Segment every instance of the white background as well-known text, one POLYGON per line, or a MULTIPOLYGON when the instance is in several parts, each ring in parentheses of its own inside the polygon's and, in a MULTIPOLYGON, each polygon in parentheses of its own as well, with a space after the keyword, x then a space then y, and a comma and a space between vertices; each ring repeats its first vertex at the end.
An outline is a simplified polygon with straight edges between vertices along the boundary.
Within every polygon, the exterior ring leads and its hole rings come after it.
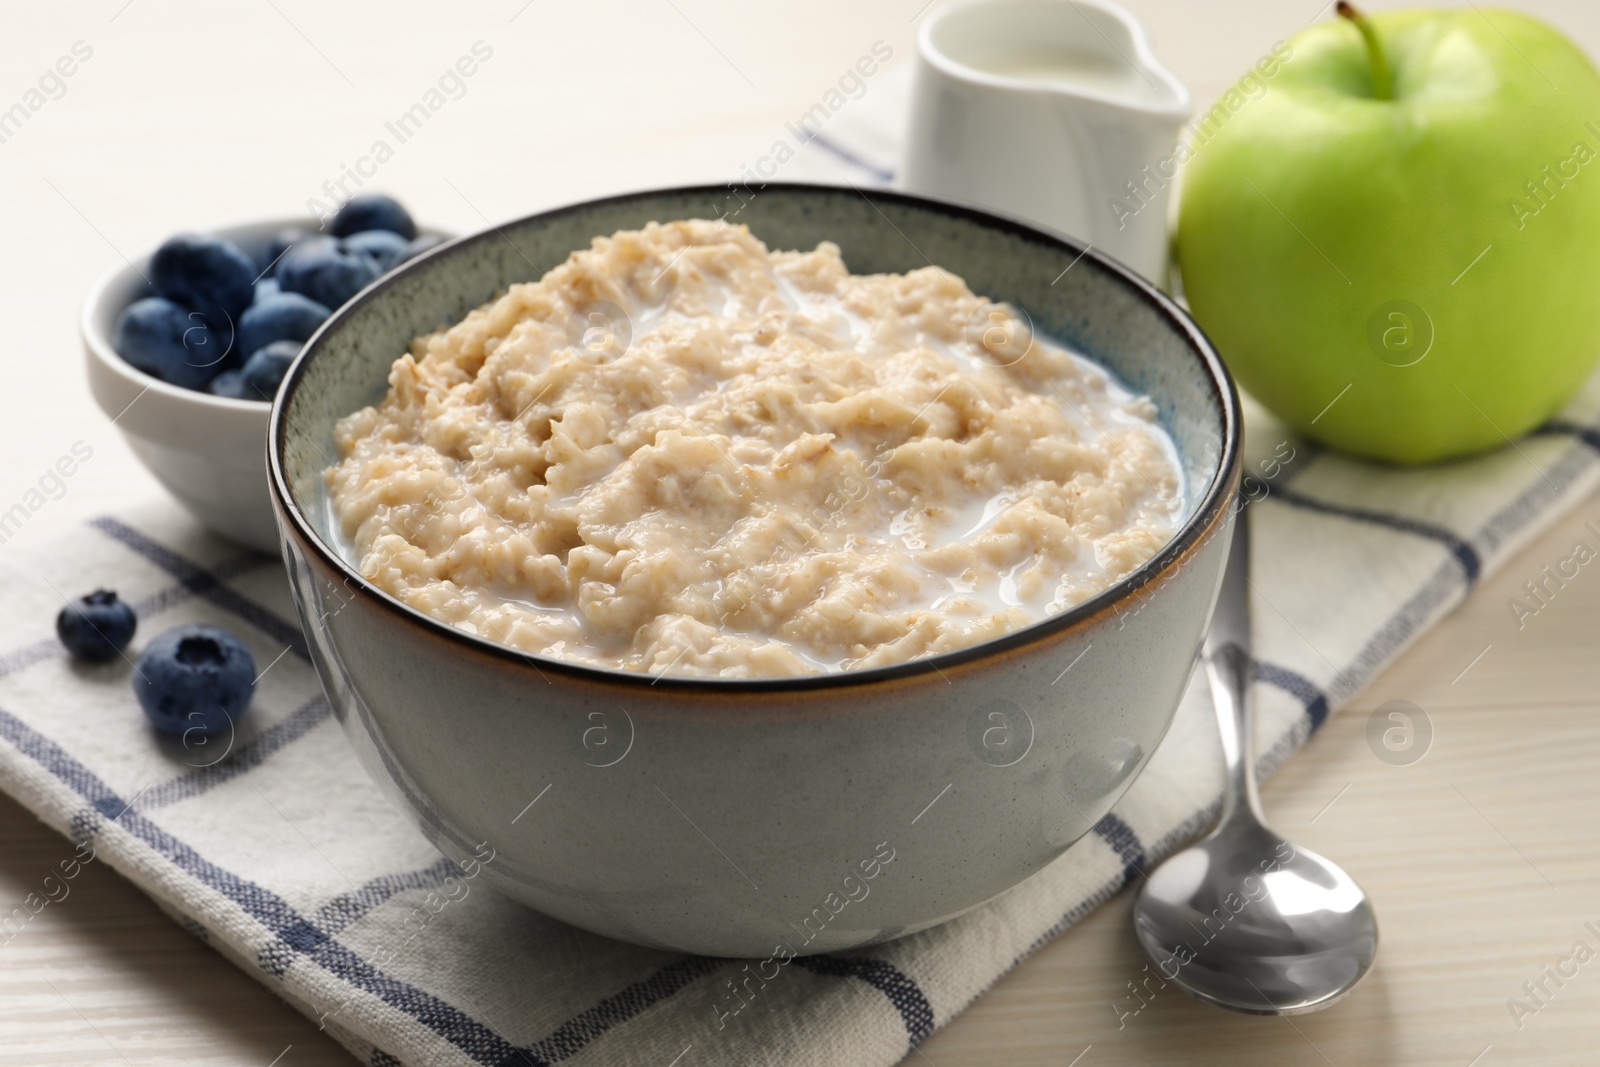
MULTIPOLYGON (((88 396, 76 329, 81 297, 93 277, 175 232, 299 212, 479 39, 495 51, 467 85, 367 186, 398 194, 419 218, 461 232, 565 202, 648 186, 726 180, 761 153, 879 38, 897 54, 867 91, 885 91, 908 68, 922 0, 819 0, 806 4, 719 0, 636 0, 632 3, 505 0, 339 5, 323 0, 101 0, 0 7, 0 111, 12 105, 79 39, 95 50, 66 86, 0 148, 0 305, 10 326, 0 356, 0 512, 15 502, 80 438, 95 454, 10 545, 49 537, 51 528, 159 493, 88 396)), ((1448 781, 1482 781, 1509 833, 1535 850, 1564 806, 1598 803, 1591 752, 1594 693, 1593 618, 1575 614, 1485 662, 1468 685, 1450 682, 1463 656, 1506 628, 1501 603, 1516 585, 1499 579, 1391 670, 1441 723, 1440 750, 1407 779, 1369 780, 1359 710, 1344 714, 1267 791, 1283 829, 1347 862, 1386 901, 1387 987, 1299 1025, 1326 1051, 1363 1047, 1363 1029, 1411 1062, 1465 1063, 1492 1039, 1497 1044, 1481 1066, 1518 1061, 1514 1050, 1564 1045, 1567 1063, 1595 1062, 1600 978, 1588 971, 1526 1035, 1510 1032, 1499 1005, 1579 932, 1563 911, 1469 903, 1490 882, 1522 902, 1519 861, 1471 815, 1406 797, 1452 797, 1448 781), (1440 898, 1461 929, 1429 925, 1440 898), (1335 815, 1316 821, 1337 790, 1335 815)), ((80 968, 104 980, 87 1017, 67 1011, 4 1019, 0 1063, 125 1062, 97 1033, 110 1033, 142 1063, 266 1061, 289 1041, 297 1043, 281 1067, 343 1058, 258 986, 162 919, 130 889, 102 871, 28 953, 11 952, 0 969, 0 995, 80 968)), ((1095 998, 1136 965, 1122 898, 1067 936, 927 1047, 927 1063, 1068 1063, 1111 1017, 1095 998)), ((1314 0, 1123 0, 1149 27, 1157 53, 1203 105, 1276 42, 1327 11, 1314 0)), ((1104 1037, 1081 1063, 1242 1062, 1245 1048, 1285 1061, 1322 1062, 1281 1019, 1258 1023, 1166 1001, 1139 1037, 1104 1037)), ((28 836, 20 809, 6 801, 0 879, 17 892, 36 872, 28 848, 58 849, 59 839, 28 836)), ((1520 0, 1515 4, 1564 28, 1591 54, 1600 54, 1600 4, 1593 0, 1520 0)), ((1507 573, 1531 573, 1562 546, 1552 539, 1507 573)), ((1579 590, 1568 603, 1596 611, 1600 596, 1579 590)))

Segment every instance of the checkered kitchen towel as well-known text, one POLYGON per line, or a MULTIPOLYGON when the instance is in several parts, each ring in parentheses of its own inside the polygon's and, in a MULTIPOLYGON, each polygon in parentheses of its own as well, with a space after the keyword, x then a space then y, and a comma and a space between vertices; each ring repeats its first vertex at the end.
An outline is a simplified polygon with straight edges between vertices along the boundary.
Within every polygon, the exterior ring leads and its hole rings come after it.
MULTIPOLYGON (((0 556, 7 601, 0 619, 0 786, 78 844, 76 855, 114 866, 193 932, 317 1021, 366 1064, 754 1064, 867 1067, 895 1063, 1026 955, 1065 930, 1211 821, 1221 788, 1220 757, 1206 694, 1192 686, 1170 734, 1114 813, 1052 865, 975 912, 933 930, 861 951, 797 960, 745 1010, 728 1016, 724 985, 743 965, 634 947, 572 929, 495 895, 438 855, 366 778, 332 718, 293 617, 282 565, 203 534, 168 501, 64 531, 40 552, 12 544, 0 556), (227 756, 160 740, 146 727, 130 692, 127 663, 88 668, 67 660, 51 626, 62 598, 101 586, 118 588, 141 614, 141 642, 179 622, 213 622, 241 635, 266 673, 227 756)), ((1513 447, 1471 461, 1429 470, 1383 470, 1317 451, 1254 411, 1249 423, 1254 533, 1260 747, 1264 771, 1276 767, 1385 664, 1520 545, 1600 485, 1600 375, 1560 418, 1513 447)), ((0 915, 0 942, 27 935, 28 913, 50 905, 42 895, 0 915)))

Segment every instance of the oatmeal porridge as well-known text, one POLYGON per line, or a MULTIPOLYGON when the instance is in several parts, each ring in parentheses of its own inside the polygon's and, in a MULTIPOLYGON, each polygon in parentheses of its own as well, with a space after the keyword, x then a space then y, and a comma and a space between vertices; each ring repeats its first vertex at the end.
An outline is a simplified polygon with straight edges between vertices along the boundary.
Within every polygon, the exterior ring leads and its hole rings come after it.
POLYGON ((1184 492, 1173 449, 1148 400, 1132 395, 1095 364, 1034 333, 1018 311, 977 298, 957 276, 933 266, 903 274, 852 275, 831 242, 805 252, 771 252, 742 226, 686 220, 600 238, 534 283, 518 284, 450 328, 419 338, 392 366, 387 397, 338 424, 339 463, 325 473, 330 503, 352 559, 367 578, 408 605, 469 633, 562 661, 656 673, 742 677, 793 675, 898 663, 983 642, 1064 610, 1103 590, 1157 553, 1180 525, 1184 492))

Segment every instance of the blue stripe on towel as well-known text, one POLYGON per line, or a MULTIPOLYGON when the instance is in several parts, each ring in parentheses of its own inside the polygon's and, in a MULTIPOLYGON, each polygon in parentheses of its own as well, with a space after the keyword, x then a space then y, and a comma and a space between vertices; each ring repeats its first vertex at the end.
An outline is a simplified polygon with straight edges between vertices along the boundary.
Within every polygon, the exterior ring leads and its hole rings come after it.
POLYGON ((1561 435, 1571 436, 1580 441, 1596 452, 1600 452, 1600 429, 1569 422, 1564 420, 1552 420, 1530 432, 1534 435, 1544 436, 1561 435))
POLYGON ((1310 729, 1314 733, 1324 724, 1330 712, 1330 703, 1327 696, 1313 683, 1300 674, 1278 665, 1257 660, 1254 667, 1256 679, 1286 691, 1303 703, 1310 721, 1310 729))
POLYGON ((0 678, 47 659, 65 656, 67 652, 57 637, 53 636, 34 642, 0 658, 0 678))
POLYGON ((1147 852, 1134 830, 1115 813, 1107 813, 1092 829, 1105 840, 1118 855, 1123 865, 1123 886, 1129 884, 1142 873, 1147 861, 1147 852))
POLYGON ((934 1015, 931 1004, 915 982, 887 961, 864 957, 850 958, 820 955, 794 958, 793 963, 817 974, 850 978, 858 978, 882 992, 899 1012, 907 1030, 910 1047, 914 1047, 926 1039, 934 1030, 934 1015))
POLYGON ((256 738, 229 755, 208 766, 202 766, 150 789, 141 800, 141 807, 147 810, 164 806, 199 795, 252 769, 280 750, 295 742, 331 716, 331 707, 320 689, 316 695, 291 714, 261 732, 256 738))
POLYGON ((698 956, 687 956, 663 966, 648 977, 636 982, 568 1020, 544 1038, 530 1046, 528 1051, 542 1062, 553 1063, 573 1056, 613 1027, 630 1019, 728 962, 727 960, 698 956))
POLYGON ((92 520, 90 525, 123 544, 175 577, 195 594, 236 615, 268 635, 287 644, 300 658, 310 660, 304 636, 299 627, 249 600, 225 585, 218 577, 138 531, 111 517, 107 516, 92 520))
POLYGON ((266 889, 213 864, 178 839, 129 808, 129 803, 59 746, 8 713, 0 709, 0 735, 86 799, 102 815, 127 830, 195 880, 230 900, 280 939, 329 972, 413 1017, 484 1065, 508 1062, 521 1051, 488 1027, 436 997, 386 975, 305 919, 290 905, 266 889))
POLYGON ((811 135, 804 143, 813 143, 843 161, 869 173, 877 181, 887 184, 893 180, 894 172, 874 164, 817 131, 811 135))
POLYGON ((451 875, 461 875, 461 868, 448 858, 443 857, 426 868, 372 878, 355 890, 336 896, 317 910, 316 923, 331 934, 338 934, 396 895, 415 889, 430 889, 441 886, 451 875))
POLYGON ((1468 542, 1444 527, 1384 512, 1323 502, 1285 488, 1273 490, 1265 499, 1304 509, 1377 525, 1437 541, 1449 549, 1462 567, 1468 586, 1475 584, 1483 568, 1480 554, 1468 542))

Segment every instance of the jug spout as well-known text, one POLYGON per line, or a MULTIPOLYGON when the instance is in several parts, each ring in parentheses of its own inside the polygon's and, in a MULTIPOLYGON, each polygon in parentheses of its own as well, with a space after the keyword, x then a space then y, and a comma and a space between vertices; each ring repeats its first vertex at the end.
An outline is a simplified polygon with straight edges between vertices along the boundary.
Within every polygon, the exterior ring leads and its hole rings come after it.
POLYGON ((920 30, 916 85, 903 174, 908 189, 970 201, 1028 218, 1096 245, 1154 280, 1165 281, 1167 204, 1171 175, 1160 176, 1154 165, 1170 155, 1192 107, 1187 89, 1156 58, 1141 24, 1111 0, 968 0, 935 12, 920 30))

